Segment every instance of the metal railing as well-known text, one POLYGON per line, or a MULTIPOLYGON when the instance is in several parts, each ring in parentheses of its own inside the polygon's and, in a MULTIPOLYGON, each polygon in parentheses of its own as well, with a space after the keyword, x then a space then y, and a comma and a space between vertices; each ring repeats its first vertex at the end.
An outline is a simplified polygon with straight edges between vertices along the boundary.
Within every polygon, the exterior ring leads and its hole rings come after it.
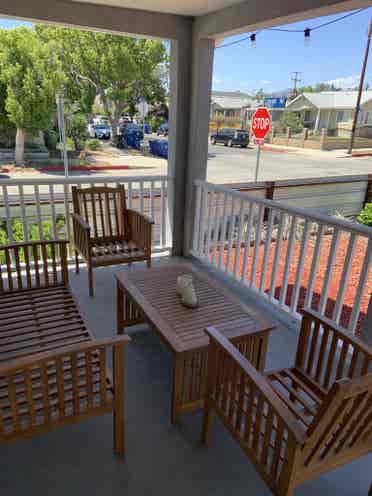
MULTIPOLYGON (((125 184, 127 199, 127 206, 149 216, 154 220, 153 235, 153 249, 160 251, 169 249, 172 244, 168 223, 167 193, 169 180, 167 176, 150 176, 128 177, 121 176, 99 177, 89 177, 77 176, 68 178, 26 179, 10 179, 0 180, 0 220, 9 242, 22 240, 27 241, 32 238, 42 239, 51 238, 72 240, 73 236, 70 216, 72 211, 71 190, 72 185, 89 186, 98 185, 113 186, 120 184, 125 184)), ((69 253, 71 256, 71 246, 69 246, 69 253)))
POLYGON ((315 213, 311 210, 293 207, 273 201, 234 191, 225 187, 196 180, 196 207, 192 251, 192 255, 230 275, 260 295, 294 316, 299 317, 299 312, 304 305, 312 307, 338 324, 352 332, 357 330, 367 309, 372 287, 372 229, 367 227, 338 218, 315 213))

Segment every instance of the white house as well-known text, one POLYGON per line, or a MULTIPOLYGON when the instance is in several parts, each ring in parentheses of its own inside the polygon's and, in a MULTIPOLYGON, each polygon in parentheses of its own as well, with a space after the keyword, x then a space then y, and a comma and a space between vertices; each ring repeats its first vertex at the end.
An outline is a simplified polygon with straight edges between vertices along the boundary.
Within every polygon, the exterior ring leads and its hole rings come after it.
MULTIPOLYGON (((324 128, 335 132, 339 135, 348 134, 351 128, 354 111, 357 100, 357 91, 325 91, 317 93, 304 93, 299 95, 293 100, 287 103, 286 110, 300 113, 306 127, 317 132, 324 128)), ((372 90, 367 90, 362 92, 361 105, 361 109, 358 123, 360 128, 365 127, 367 135, 370 128, 372 133, 372 90)))
POLYGON ((241 119, 243 118, 245 109, 253 107, 256 103, 256 102, 251 95, 238 91, 212 91, 211 100, 211 117, 220 116, 241 119))

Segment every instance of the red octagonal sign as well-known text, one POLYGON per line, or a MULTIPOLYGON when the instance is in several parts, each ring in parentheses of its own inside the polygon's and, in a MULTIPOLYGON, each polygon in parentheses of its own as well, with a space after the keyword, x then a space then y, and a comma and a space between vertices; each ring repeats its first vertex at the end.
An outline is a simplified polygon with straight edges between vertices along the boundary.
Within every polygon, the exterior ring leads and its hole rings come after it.
POLYGON ((259 107, 256 111, 253 116, 251 123, 251 129, 255 139, 262 140, 266 136, 270 129, 271 119, 270 113, 269 113, 268 109, 264 107, 259 107))

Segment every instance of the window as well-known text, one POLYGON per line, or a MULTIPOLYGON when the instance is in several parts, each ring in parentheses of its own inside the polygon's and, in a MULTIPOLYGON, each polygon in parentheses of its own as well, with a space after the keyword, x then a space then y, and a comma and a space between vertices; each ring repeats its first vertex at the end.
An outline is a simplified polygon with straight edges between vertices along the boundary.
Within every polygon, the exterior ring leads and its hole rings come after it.
POLYGON ((371 116, 372 113, 370 112, 365 112, 365 116, 364 123, 367 124, 372 120, 371 118, 372 114, 371 116))
POLYGON ((337 123, 345 121, 344 120, 344 112, 342 111, 338 111, 336 115, 336 121, 337 123))

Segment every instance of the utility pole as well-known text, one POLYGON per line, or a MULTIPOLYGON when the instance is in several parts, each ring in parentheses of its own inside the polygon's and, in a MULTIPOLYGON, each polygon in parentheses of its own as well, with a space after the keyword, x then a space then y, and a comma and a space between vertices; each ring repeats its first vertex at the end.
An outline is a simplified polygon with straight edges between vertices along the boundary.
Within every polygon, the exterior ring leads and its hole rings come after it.
POLYGON ((291 79, 293 82, 293 97, 296 97, 297 95, 297 84, 302 81, 301 80, 299 77, 301 74, 301 72, 296 71, 292 73, 292 77, 291 79))
POLYGON ((372 35, 372 17, 370 23, 367 41, 362 70, 360 78, 357 99, 352 127, 349 147, 348 152, 351 156, 354 143, 355 135, 360 108, 360 104, 362 95, 363 88, 369 53, 371 37, 372 35))

